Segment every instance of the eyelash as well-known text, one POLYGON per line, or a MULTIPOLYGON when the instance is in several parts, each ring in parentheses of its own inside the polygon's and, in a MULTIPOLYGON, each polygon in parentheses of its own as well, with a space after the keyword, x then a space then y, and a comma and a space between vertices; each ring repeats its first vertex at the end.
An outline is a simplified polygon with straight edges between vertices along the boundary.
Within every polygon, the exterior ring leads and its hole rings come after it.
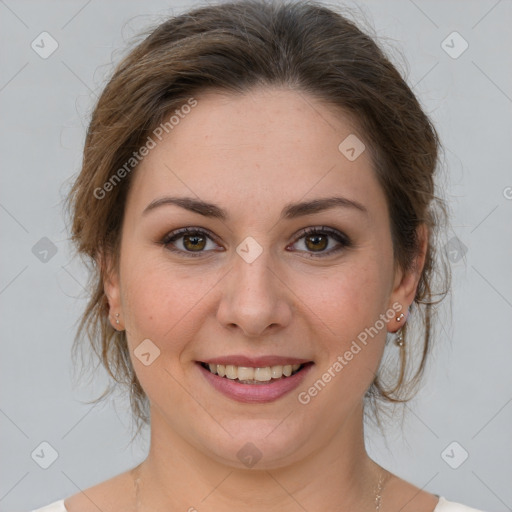
MULTIPOLYGON (((308 257, 317 258, 326 257, 338 252, 345 248, 350 247, 352 244, 350 240, 345 234, 331 228, 323 226, 321 227, 312 227, 302 230, 292 245, 296 243, 301 239, 311 235, 321 234, 322 235, 328 235, 337 241, 340 245, 336 248, 326 252, 308 253, 308 257)), ((169 233, 161 240, 161 244, 167 249, 173 252, 178 253, 187 257, 198 257, 203 256, 206 251, 186 251, 173 247, 171 244, 185 235, 204 235, 211 240, 215 242, 215 238, 207 231, 201 228, 195 228, 187 227, 169 233)))

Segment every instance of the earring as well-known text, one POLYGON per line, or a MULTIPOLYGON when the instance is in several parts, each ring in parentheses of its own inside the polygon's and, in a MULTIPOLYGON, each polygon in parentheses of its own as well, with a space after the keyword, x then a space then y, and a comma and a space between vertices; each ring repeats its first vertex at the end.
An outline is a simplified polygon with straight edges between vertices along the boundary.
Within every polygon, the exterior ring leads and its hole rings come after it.
POLYGON ((115 314, 116 320, 116 324, 119 324, 120 323, 119 318, 119 313, 117 313, 115 314))
POLYGON ((396 333, 397 335, 395 339, 395 344, 400 347, 402 348, 404 345, 404 341, 403 336, 402 329, 401 329, 396 333))
MULTIPOLYGON (((400 328, 396 333, 397 335, 395 339, 395 344, 400 347, 402 348, 404 345, 404 341, 403 337, 402 328, 400 328)), ((401 322, 404 317, 404 313, 401 313, 396 319, 397 322, 401 322)))

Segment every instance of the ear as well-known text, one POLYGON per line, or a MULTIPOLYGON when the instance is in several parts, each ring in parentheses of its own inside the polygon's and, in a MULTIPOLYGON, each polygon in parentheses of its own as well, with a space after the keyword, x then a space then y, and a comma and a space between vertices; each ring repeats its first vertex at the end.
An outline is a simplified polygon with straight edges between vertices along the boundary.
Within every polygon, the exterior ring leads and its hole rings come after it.
MULTIPOLYGON (((405 271, 399 267, 395 275, 392 293, 390 297, 390 305, 398 303, 403 307, 397 314, 404 313, 406 321, 408 314, 408 308, 414 300, 421 275, 425 264, 425 260, 428 247, 429 233, 427 226, 421 223, 416 230, 419 243, 418 253, 411 266, 408 270, 405 271)), ((405 321, 398 322, 394 319, 389 322, 390 332, 394 332, 404 325, 405 321)))
POLYGON ((122 311, 120 285, 119 273, 111 254, 107 252, 100 252, 96 259, 101 272, 103 283, 104 292, 109 305, 109 319, 113 328, 120 331, 124 329, 124 324, 122 311))

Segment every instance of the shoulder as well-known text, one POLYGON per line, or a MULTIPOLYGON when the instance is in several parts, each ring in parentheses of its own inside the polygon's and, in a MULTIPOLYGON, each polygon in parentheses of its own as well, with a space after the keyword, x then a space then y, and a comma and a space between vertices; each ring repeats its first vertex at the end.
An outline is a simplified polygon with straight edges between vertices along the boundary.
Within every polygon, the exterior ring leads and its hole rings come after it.
POLYGON ((383 498, 383 502, 385 510, 399 510, 402 512, 484 512, 458 503, 449 501, 442 497, 427 492, 400 478, 393 475, 384 491, 383 498))
POLYGON ((390 478, 384 488, 382 496, 383 505, 383 509, 389 511, 398 510, 402 512, 439 512, 436 507, 440 498, 419 488, 407 481, 393 474, 389 474, 390 478))
POLYGON ((484 512, 478 510, 459 503, 452 502, 447 500, 443 497, 440 497, 439 502, 434 511, 435 512, 484 512))
POLYGON ((62 500, 55 501, 43 507, 34 510, 31 512, 67 512, 65 507, 64 504, 64 499, 60 499, 62 500))

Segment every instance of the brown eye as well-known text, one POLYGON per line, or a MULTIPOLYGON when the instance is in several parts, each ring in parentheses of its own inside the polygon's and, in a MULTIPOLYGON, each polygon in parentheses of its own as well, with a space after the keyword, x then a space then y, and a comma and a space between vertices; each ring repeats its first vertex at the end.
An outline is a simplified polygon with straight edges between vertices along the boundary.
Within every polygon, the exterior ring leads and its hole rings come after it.
POLYGON ((351 240, 343 233, 328 227, 313 227, 302 231, 301 235, 293 245, 299 244, 303 244, 304 248, 297 249, 310 257, 320 257, 332 255, 342 250, 351 246, 351 240))
POLYGON ((213 237, 207 232, 198 228, 184 228, 167 234, 161 241, 162 245, 170 251, 186 256, 197 256, 206 255, 216 248, 217 244, 213 241, 213 237))
POLYGON ((305 243, 308 248, 313 251, 323 251, 328 245, 328 237, 324 235, 320 234, 314 234, 312 235, 308 235, 305 239, 305 243))
POLYGON ((206 237, 199 235, 183 235, 183 243, 184 247, 188 250, 195 251, 201 251, 206 245, 206 237))

